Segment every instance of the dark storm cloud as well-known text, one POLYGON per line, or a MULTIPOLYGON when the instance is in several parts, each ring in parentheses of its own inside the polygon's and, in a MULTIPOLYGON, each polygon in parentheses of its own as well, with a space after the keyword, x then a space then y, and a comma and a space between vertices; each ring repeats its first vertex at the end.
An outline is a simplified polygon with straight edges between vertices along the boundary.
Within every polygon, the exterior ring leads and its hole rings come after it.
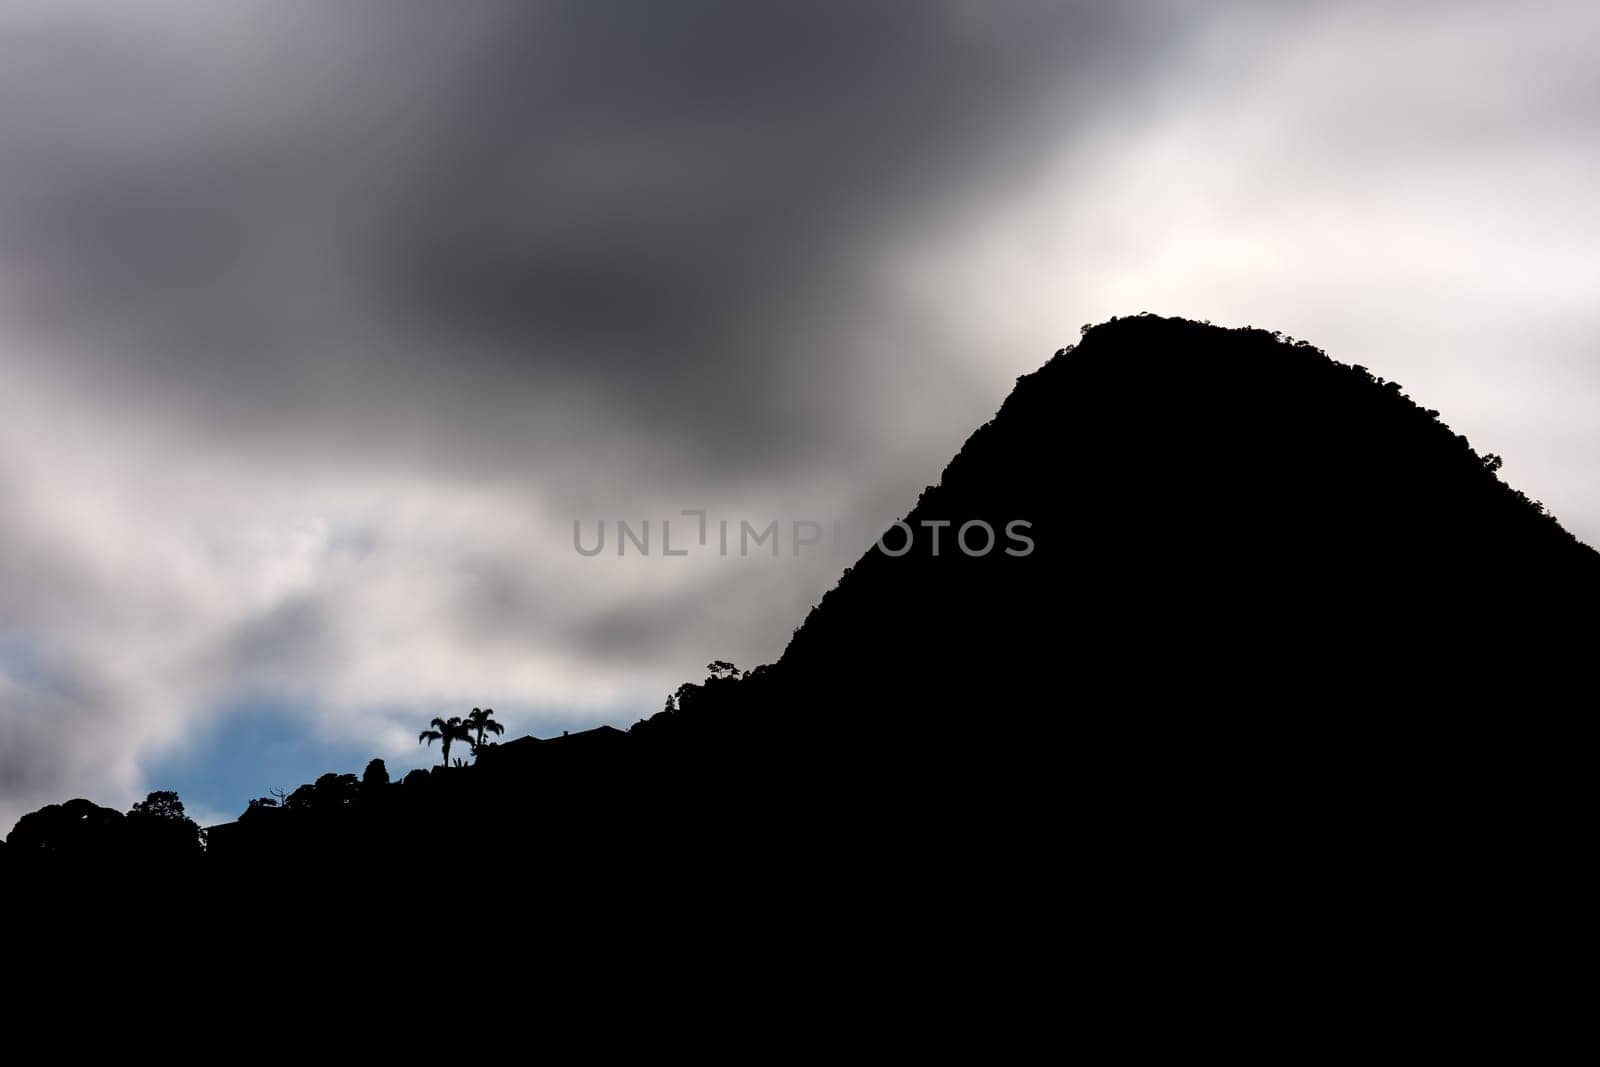
POLYGON ((828 348, 818 326, 858 305, 876 242, 988 171, 1026 155, 1029 113, 1047 94, 1060 124, 1158 59, 1175 26, 1093 5, 637 3, 633 4, 289 7, 236 22, 213 15, 177 37, 129 33, 116 17, 7 34, 0 63, 3 238, 26 267, 21 313, 76 338, 83 369, 182 418, 198 408, 234 436, 261 434, 278 445, 288 420, 302 448, 317 440, 403 448, 420 432, 434 445, 525 464, 529 437, 546 451, 579 428, 558 418, 581 390, 587 427, 651 437, 653 450, 684 450, 683 472, 724 464, 756 471, 829 449, 832 402, 851 385, 849 356, 828 348), (469 420, 487 410, 479 433, 417 429, 429 414, 469 420), (497 427, 494 409, 509 402, 521 416, 497 427), (529 435, 528 412, 550 416, 529 435), (1043 93, 1067 82, 1081 93, 1043 93))

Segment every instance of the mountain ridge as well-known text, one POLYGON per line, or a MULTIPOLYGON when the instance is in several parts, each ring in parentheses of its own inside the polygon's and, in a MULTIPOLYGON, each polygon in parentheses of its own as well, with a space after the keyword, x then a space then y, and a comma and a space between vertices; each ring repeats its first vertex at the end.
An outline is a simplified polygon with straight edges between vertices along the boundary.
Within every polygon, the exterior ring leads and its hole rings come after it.
MULTIPOLYGON (((1077 831, 1113 854, 1126 838, 1157 837, 1176 850, 1200 816, 1230 827, 1236 851, 1298 819, 1325 820, 1330 797, 1345 797, 1347 821, 1364 827, 1448 779, 1423 753, 1471 757, 1495 730, 1509 750, 1531 739, 1511 723, 1530 700, 1560 701, 1594 635, 1588 605, 1600 589, 1600 557, 1494 472, 1498 465, 1384 379, 1271 333, 1142 314, 1097 325, 1018 382, 994 416, 975 430, 903 520, 917 547, 902 556, 872 546, 811 609, 775 663, 682 686, 656 716, 573 743, 486 746, 478 767, 440 769, 360 795, 329 786, 326 809, 266 812, 212 830, 210 863, 257 871, 407 855, 419 827, 488 848, 539 823, 549 855, 630 870, 693 855, 715 870, 754 840, 765 863, 800 854, 817 870, 854 867, 894 878, 957 853, 1019 878, 1041 860, 1033 850, 1075 812, 1102 813, 1077 831), (997 533, 1024 522, 1031 551, 965 553, 956 538, 963 525, 982 522, 997 533), (1369 784, 1357 801, 1338 783, 1354 770, 1369 784)), ((1211 837, 1212 856, 1235 855, 1211 837)))

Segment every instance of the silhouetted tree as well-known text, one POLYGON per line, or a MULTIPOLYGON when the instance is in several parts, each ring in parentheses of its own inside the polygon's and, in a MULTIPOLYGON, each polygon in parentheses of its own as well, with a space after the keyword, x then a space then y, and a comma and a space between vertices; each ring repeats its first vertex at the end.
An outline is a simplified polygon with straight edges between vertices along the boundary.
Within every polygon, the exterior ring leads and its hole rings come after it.
POLYGON ((51 804, 21 817, 9 835, 8 842, 14 859, 43 855, 88 857, 112 855, 123 839, 123 814, 113 809, 100 807, 85 799, 77 798, 61 804, 51 804))
POLYGON ((493 719, 493 709, 481 709, 474 707, 465 720, 468 730, 477 736, 472 746, 474 754, 484 745, 486 733, 492 733, 498 736, 503 734, 504 729, 503 725, 493 719))
POLYGON ((380 758, 373 758, 366 767, 361 780, 361 784, 364 791, 373 792, 380 790, 391 781, 384 761, 380 758))
POLYGON ((201 849, 204 839, 203 831, 186 813, 178 794, 172 791, 152 791, 144 801, 134 803, 128 814, 127 825, 130 843, 144 852, 188 853, 197 852, 201 849))
POLYGON ((148 794, 144 801, 136 802, 129 811, 129 815, 144 815, 161 818, 172 818, 181 819, 187 817, 184 807, 177 793, 172 791, 155 791, 148 794))
POLYGON ((468 727, 458 715, 447 719, 435 717, 430 723, 430 729, 419 732, 419 743, 429 743, 438 739, 442 744, 442 766, 450 767, 450 752, 453 742, 460 741, 470 744, 471 740, 468 727))
POLYGON ((359 782, 353 774, 338 774, 330 772, 321 776, 313 783, 300 786, 286 798, 283 807, 292 810, 329 810, 344 807, 353 801, 359 791, 359 782))

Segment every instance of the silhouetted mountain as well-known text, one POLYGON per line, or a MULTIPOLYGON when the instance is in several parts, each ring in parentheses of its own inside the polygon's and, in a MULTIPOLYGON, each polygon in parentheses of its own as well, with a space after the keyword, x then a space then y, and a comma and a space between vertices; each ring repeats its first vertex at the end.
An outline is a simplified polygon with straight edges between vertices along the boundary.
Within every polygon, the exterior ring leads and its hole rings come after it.
MULTIPOLYGON (((631 728, 482 745, 476 766, 406 774, 328 775, 211 833, 208 863, 218 870, 349 876, 365 870, 447 870, 459 877, 548 869, 550 878, 597 893, 667 882, 722 880, 748 905, 804 891, 829 908, 868 909, 910 891, 984 900, 998 929, 1029 937, 1067 876, 1118 907, 1152 907, 1181 879, 1188 907, 1236 892, 1241 878, 1314 879, 1328 892, 1381 865, 1390 881, 1435 877, 1472 838, 1497 831, 1481 770, 1490 752, 1504 769, 1531 757, 1540 732, 1521 723, 1531 707, 1556 707, 1582 678, 1600 589, 1600 557, 1495 474, 1498 465, 1387 381, 1267 332, 1140 315, 1099 325, 1019 383, 994 419, 977 430, 900 526, 850 568, 798 628, 780 661, 742 676, 719 663, 705 682, 681 687, 663 712, 631 728)), ((31 823, 11 835, 8 863, 36 860, 31 823)), ((1290 893, 1258 904, 1262 915, 1292 904, 1290 893)))
MULTIPOLYGON (((1558 635, 1588 618, 1600 577, 1600 557, 1493 473, 1499 460, 1483 456, 1389 382, 1267 333, 1144 316, 1106 323, 1020 382, 995 419, 976 432, 907 519, 925 540, 927 521, 950 520, 938 559, 920 550, 898 561, 873 550, 815 608, 777 666, 785 681, 826 677, 842 663, 870 663, 892 692, 912 678, 939 678, 924 693, 991 689, 1044 673, 1063 695, 1125 700, 1155 690, 1175 695, 1223 694, 1229 704, 1321 706, 1350 695, 1356 679, 1475 692, 1501 648, 1554 660, 1524 639, 1528 629, 1558 635), (1035 552, 1020 560, 997 551, 973 560, 950 544, 955 526, 975 518, 1002 530, 1010 519, 1030 519, 1035 552)), ((968 729, 982 724, 945 699, 934 702, 947 727, 968 729)))
MULTIPOLYGON (((994 420, 977 430, 900 527, 850 569, 803 623, 780 661, 737 686, 694 693, 700 719, 744 716, 746 705, 775 707, 791 735, 849 751, 929 749, 950 754, 990 753, 1003 766, 1045 748, 1060 772, 1077 760, 1189 761, 1204 752, 1232 767, 1260 755, 1252 777, 1304 758, 1292 745, 1392 747, 1438 730, 1457 735, 1477 727, 1484 703, 1558 695, 1583 667, 1600 580, 1600 557, 1494 474, 1499 459, 1482 456, 1396 385, 1267 332, 1144 316, 1101 324, 1019 384, 994 420), (1018 519, 1029 545, 1004 533, 1018 519), (954 535, 972 521, 967 546, 963 552, 954 535)), ((996 767, 1005 789, 1022 786, 996 767)))
POLYGON ((783 751, 795 762, 783 788, 800 789, 852 835, 904 845, 904 856, 980 859, 989 875, 1021 885, 1056 861, 1043 843, 1068 838, 1104 857, 1157 852, 1197 874, 1350 849, 1414 864, 1453 834, 1482 835, 1474 814, 1503 801, 1482 786, 1482 760, 1492 751, 1506 769, 1539 757, 1544 733, 1517 719, 1566 705, 1585 680, 1600 581, 1600 557, 1495 474, 1498 465, 1384 379, 1267 332, 1143 316, 1101 324, 1019 383, 994 420, 977 430, 899 528, 850 568, 799 628, 779 662, 742 680, 688 688, 670 710, 634 732, 680 734, 783 751), (1432 823, 1421 848, 1415 836, 1424 798, 1451 797, 1455 818, 1432 823))

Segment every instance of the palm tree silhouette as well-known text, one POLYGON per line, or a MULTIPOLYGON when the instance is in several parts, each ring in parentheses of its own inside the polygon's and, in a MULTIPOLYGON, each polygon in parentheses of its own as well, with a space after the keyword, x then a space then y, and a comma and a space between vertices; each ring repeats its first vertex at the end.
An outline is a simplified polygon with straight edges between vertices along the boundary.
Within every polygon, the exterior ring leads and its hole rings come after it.
POLYGON ((458 740, 471 744, 469 728, 458 715, 447 720, 436 717, 430 723, 431 729, 422 731, 419 735, 419 743, 430 743, 435 740, 442 741, 443 766, 449 767, 450 750, 453 742, 458 740))
POLYGON ((466 718, 466 726, 469 731, 476 733, 476 740, 473 744, 473 750, 475 754, 484 744, 486 732, 501 735, 504 731, 503 725, 493 719, 493 709, 481 709, 474 707, 466 718))

